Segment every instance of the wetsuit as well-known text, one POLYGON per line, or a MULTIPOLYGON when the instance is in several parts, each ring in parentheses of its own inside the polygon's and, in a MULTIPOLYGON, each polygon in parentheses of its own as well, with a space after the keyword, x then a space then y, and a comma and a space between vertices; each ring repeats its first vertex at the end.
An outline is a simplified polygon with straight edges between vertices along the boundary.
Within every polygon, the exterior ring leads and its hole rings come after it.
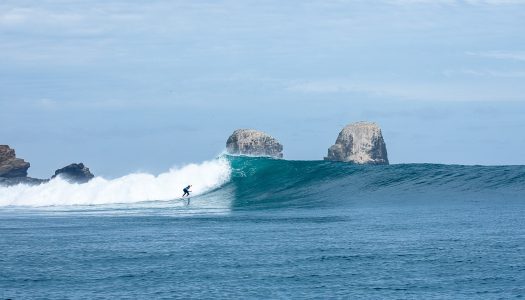
POLYGON ((183 191, 184 193, 182 197, 187 196, 191 195, 190 194, 190 190, 189 192, 190 186, 188 186, 184 188, 183 191))

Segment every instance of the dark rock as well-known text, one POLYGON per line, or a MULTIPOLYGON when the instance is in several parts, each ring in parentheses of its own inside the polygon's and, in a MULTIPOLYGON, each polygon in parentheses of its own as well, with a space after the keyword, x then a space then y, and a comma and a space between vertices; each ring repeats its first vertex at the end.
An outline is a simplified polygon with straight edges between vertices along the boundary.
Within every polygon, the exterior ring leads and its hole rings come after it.
POLYGON ((94 175, 90 172, 89 168, 85 167, 83 163, 78 164, 74 163, 62 168, 55 171, 55 175, 52 176, 52 178, 59 176, 72 183, 85 183, 94 178, 94 175))
POLYGON ((389 164, 386 147, 380 128, 377 124, 369 122, 357 122, 346 126, 339 134, 335 144, 328 149, 328 155, 323 159, 327 160, 350 162, 358 164, 389 164))
MULTIPOLYGON (((30 166, 30 164, 22 159, 16 157, 15 150, 6 145, 0 145, 0 185, 5 186, 10 186, 19 184, 36 185, 44 183, 49 181, 49 179, 40 179, 27 177, 27 171, 30 166)), ((60 176, 69 181, 75 183, 84 183, 95 177, 82 163, 79 164, 72 164, 56 171, 53 177, 60 176)))
POLYGON ((0 145, 0 177, 8 178, 25 177, 27 176, 27 171, 30 166, 30 164, 22 159, 16 157, 14 149, 12 149, 7 145, 0 145))
POLYGON ((283 158, 283 146, 273 137, 263 132, 251 129, 239 129, 234 131, 232 135, 228 139, 226 143, 227 152, 230 154, 235 154, 259 156, 267 156, 279 158, 283 158))

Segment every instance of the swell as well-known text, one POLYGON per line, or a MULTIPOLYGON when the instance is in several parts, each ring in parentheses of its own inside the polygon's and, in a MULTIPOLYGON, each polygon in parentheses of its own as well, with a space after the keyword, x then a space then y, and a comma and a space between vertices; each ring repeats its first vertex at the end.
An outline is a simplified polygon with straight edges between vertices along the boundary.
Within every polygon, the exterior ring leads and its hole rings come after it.
POLYGON ((525 196, 525 166, 473 166, 430 164, 404 164, 383 166, 377 165, 358 165, 339 162, 321 161, 291 161, 267 158, 239 157, 229 157, 232 170, 232 177, 229 184, 235 192, 235 200, 234 207, 265 206, 277 207, 294 205, 301 206, 315 206, 333 204, 340 205, 353 199, 384 199, 395 201, 401 198, 406 199, 411 197, 438 198, 484 197, 488 195, 519 197, 525 196))
POLYGON ((112 180, 97 178, 85 184, 70 184, 59 179, 37 186, 20 185, 11 187, 0 187, 0 206, 19 206, 92 205, 116 203, 134 203, 147 201, 170 200, 180 198, 182 186, 193 184, 194 195, 201 195, 198 201, 193 201, 194 205, 219 203, 232 209, 267 207, 273 208, 286 207, 318 207, 323 206, 342 207, 356 199, 374 201, 379 199, 394 203, 408 199, 476 199, 491 196, 502 198, 525 198, 525 166, 475 166, 424 164, 374 165, 370 166, 326 161, 295 161, 257 157, 231 156, 224 156, 199 164, 193 164, 155 176, 150 174, 132 174, 112 180))

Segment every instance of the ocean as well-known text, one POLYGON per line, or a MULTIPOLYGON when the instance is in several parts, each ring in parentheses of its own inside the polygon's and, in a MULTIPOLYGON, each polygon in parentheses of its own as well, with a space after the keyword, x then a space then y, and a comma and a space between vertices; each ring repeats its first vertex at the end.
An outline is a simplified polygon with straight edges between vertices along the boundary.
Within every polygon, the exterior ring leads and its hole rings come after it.
POLYGON ((400 164, 385 166, 367 166, 325 161, 292 161, 266 158, 222 156, 206 162, 174 168, 160 175, 137 173, 114 179, 97 178, 85 184, 71 184, 59 178, 39 186, 0 187, 0 299, 186 299, 191 298, 256 299, 509 299, 525 297, 525 166, 471 166, 428 164, 400 164), (193 196, 182 200, 182 187, 193 184, 193 196))

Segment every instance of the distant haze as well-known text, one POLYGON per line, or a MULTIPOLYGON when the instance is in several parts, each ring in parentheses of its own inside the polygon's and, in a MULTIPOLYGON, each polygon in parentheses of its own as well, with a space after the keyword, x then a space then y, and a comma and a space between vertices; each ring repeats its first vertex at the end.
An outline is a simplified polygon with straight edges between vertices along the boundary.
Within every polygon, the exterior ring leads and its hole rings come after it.
POLYGON ((73 162, 83 162, 97 175, 112 177, 135 171, 162 172, 173 166, 210 159, 221 152, 229 135, 237 128, 256 128, 275 136, 284 146, 286 159, 322 159, 342 128, 348 123, 364 120, 377 122, 382 128, 391 163, 424 162, 454 164, 525 164, 525 1, 512 0, 370 1, 321 0, 315 1, 100 1, 38 1, 4 0, 0 4, 0 143, 15 147, 18 156, 31 162, 30 176, 48 177, 58 168, 73 162))

